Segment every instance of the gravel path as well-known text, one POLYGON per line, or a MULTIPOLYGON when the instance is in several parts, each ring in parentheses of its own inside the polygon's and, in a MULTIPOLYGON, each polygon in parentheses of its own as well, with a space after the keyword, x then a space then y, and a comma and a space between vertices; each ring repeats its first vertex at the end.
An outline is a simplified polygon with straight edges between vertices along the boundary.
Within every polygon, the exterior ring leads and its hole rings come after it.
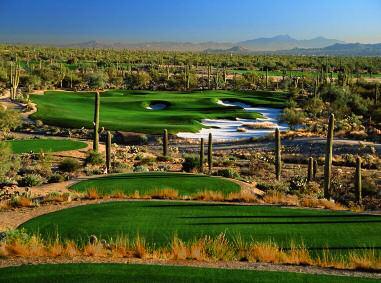
POLYGON ((381 279, 381 272, 368 272, 349 270, 341 270, 330 268, 324 268, 309 266, 279 265, 275 264, 263 263, 233 262, 206 262, 179 260, 135 259, 137 258, 108 258, 86 257, 82 257, 64 258, 57 257, 53 258, 38 257, 34 258, 11 257, 4 259, 0 259, 0 268, 30 264, 52 264, 75 263, 108 263, 131 264, 143 264, 169 266, 186 266, 202 268, 213 268, 236 269, 246 270, 269 271, 291 272, 311 274, 322 275, 330 275, 366 278, 381 279))

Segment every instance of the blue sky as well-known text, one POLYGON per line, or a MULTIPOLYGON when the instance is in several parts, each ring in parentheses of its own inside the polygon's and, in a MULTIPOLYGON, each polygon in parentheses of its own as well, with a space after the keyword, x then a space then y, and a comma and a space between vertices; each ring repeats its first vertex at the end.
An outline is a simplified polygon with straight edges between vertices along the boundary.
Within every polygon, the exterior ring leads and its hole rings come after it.
POLYGON ((194 42, 207 41, 233 42, 260 37, 267 37, 286 33, 298 39, 305 39, 321 36, 353 42, 363 42, 370 43, 381 42, 381 0, 255 0, 0 0, 0 41, 15 42, 64 43, 99 40, 139 42, 144 41, 190 41, 194 42))

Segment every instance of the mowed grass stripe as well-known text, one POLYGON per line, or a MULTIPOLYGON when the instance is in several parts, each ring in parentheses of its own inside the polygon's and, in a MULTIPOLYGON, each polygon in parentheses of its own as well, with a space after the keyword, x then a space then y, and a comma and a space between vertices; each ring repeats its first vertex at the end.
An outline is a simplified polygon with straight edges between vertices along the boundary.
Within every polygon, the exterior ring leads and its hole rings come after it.
POLYGON ((112 264, 108 263, 96 264, 83 263, 79 264, 54 264, 32 265, 25 265, 14 267, 0 268, 0 282, 10 282, 14 283, 23 282, 35 283, 56 282, 80 282, 84 283, 89 282, 93 283, 100 282, 190 282, 279 282, 310 282, 315 283, 326 282, 349 283, 353 282, 364 283, 378 282, 377 279, 356 278, 345 276, 338 276, 283 272, 230 269, 204 268, 173 266, 151 265, 121 264, 112 264))
MULTIPOLYGON (((254 119, 262 116, 254 112, 248 112, 238 107, 227 107, 217 104, 218 99, 237 100, 253 105, 257 105, 277 107, 284 107, 287 97, 284 93, 264 92, 203 91, 193 92, 136 91, 122 91, 114 90, 101 93, 100 125, 110 130, 119 130, 149 133, 160 133, 166 128, 171 133, 176 133, 180 131, 196 132, 202 128, 201 119, 220 119, 250 118, 254 119), (162 101, 169 105, 165 110, 149 110, 145 107, 156 101, 162 101)), ((72 128, 92 128, 94 100, 94 93, 63 92, 57 91, 48 91, 43 95, 31 95, 33 102, 37 104, 38 111, 31 116, 35 119, 43 120, 46 124, 72 128)))
POLYGON ((306 247, 313 249, 323 249, 327 247, 334 249, 345 249, 371 247, 381 249, 381 216, 361 215, 348 212, 338 212, 322 210, 284 208, 274 206, 245 206, 222 204, 187 202, 144 201, 127 201, 106 203, 77 207, 56 212, 35 218, 21 226, 31 232, 40 232, 43 236, 54 239, 57 232, 64 239, 72 239, 79 242, 87 242, 88 236, 94 234, 107 239, 114 238, 118 235, 124 235, 134 239, 138 233, 152 244, 167 245, 176 233, 182 240, 190 240, 208 235, 216 236, 223 232, 231 239, 238 235, 247 241, 253 240, 260 241, 274 241, 284 248, 289 248, 291 241, 298 243, 304 243, 306 247))
POLYGON ((56 152, 74 150, 85 148, 88 147, 86 143, 80 141, 65 139, 47 139, 34 139, 16 140, 6 141, 6 143, 10 144, 12 151, 17 154, 35 152, 35 153, 44 152, 56 152))
POLYGON ((200 175, 177 173, 149 172, 151 173, 143 173, 121 174, 86 180, 78 183, 70 187, 71 190, 81 192, 85 192, 90 189, 95 189, 99 194, 104 195, 121 192, 127 195, 135 193, 137 191, 141 194, 148 194, 158 190, 167 189, 172 189, 177 190, 180 195, 192 195, 204 191, 217 191, 227 195, 228 193, 240 191, 240 186, 232 181, 223 178, 200 175))

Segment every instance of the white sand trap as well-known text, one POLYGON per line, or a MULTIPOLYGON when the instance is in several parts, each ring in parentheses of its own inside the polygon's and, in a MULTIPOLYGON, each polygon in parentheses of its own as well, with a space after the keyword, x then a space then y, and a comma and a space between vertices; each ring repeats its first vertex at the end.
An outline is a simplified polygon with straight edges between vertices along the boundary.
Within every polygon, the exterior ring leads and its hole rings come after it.
POLYGON ((162 110, 168 107, 167 106, 167 105, 163 103, 154 103, 156 104, 152 104, 146 107, 146 109, 151 110, 162 110))
POLYGON ((279 122, 279 118, 282 112, 282 109, 266 107, 253 107, 247 104, 239 102, 217 101, 218 104, 226 106, 237 106, 243 108, 245 111, 261 113, 264 118, 252 119, 242 119, 236 118, 236 120, 216 119, 206 119, 202 120, 202 125, 209 128, 202 128, 198 133, 180 132, 176 135, 179 137, 192 139, 207 138, 209 133, 212 133, 213 139, 218 141, 235 140, 253 137, 259 137, 267 135, 274 132, 274 130, 277 126, 281 130, 287 130, 289 125, 279 122), (244 125, 257 123, 259 122, 268 122, 274 125, 274 128, 257 129, 251 129, 250 127, 246 127, 247 131, 244 132, 240 130, 245 127, 244 125))

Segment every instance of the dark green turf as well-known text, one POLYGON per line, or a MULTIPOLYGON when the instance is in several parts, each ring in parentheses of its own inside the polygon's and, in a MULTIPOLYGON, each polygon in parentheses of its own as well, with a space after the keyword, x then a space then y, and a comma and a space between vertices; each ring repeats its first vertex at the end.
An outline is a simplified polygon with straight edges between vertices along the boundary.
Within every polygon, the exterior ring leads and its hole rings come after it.
POLYGON ((172 266, 121 264, 48 264, 44 265, 26 265, 15 267, 0 268, 0 282, 18 283, 20 282, 37 283, 70 282, 79 282, 83 283, 90 282, 169 282, 221 282, 293 282, 309 282, 313 283, 324 282, 347 283, 358 282, 380 282, 375 279, 356 278, 350 277, 283 272, 244 270, 234 270, 211 268, 203 268, 172 266))
POLYGON ((63 151, 74 150, 83 148, 88 147, 86 143, 79 141, 72 140, 66 139, 27 139, 23 140, 19 140, 5 141, 10 144, 13 152, 18 154, 21 153, 28 153, 33 152, 37 153, 42 152, 58 152, 63 151))
MULTIPOLYGON (((227 107, 217 104, 218 99, 237 100, 254 105, 265 105, 277 107, 285 106, 286 95, 281 93, 267 92, 243 92, 221 91, 189 92, 119 91, 114 90, 101 93, 100 124, 107 129, 152 133, 162 133, 163 129, 168 129, 172 134, 180 131, 195 132, 202 129, 201 120, 205 118, 218 118, 233 119, 237 117, 244 118, 256 118, 261 116, 257 113, 247 112, 237 107, 227 107), (163 110, 147 110, 145 107, 150 105, 154 101, 164 101, 170 106, 163 110)), ((38 110, 32 117, 43 121, 47 124, 66 127, 81 128, 81 127, 92 128, 94 105, 94 93, 86 93, 47 91, 44 95, 31 95, 33 102, 37 103, 38 110)))
POLYGON ((146 194, 159 189, 174 189, 178 191, 180 195, 192 195, 198 192, 207 190, 210 191, 219 191, 225 194, 225 195, 231 192, 237 192, 241 189, 239 185, 226 179, 215 177, 211 177, 204 175, 200 175, 177 173, 172 173, 152 172, 150 173, 143 173, 121 174, 86 180, 71 186, 71 189, 80 192, 85 192, 89 189, 96 189, 98 193, 105 195, 117 192, 122 192, 128 195, 133 194, 136 190, 141 194, 146 194))
POLYGON ((55 238, 57 233, 64 239, 71 239, 79 241, 87 241, 89 236, 94 234, 108 239, 117 235, 123 235, 134 239, 138 233, 146 239, 148 243, 154 243, 161 245, 169 243, 175 233, 182 239, 189 240, 207 235, 215 236, 224 232, 230 237, 240 234, 244 240, 248 241, 252 239, 260 241, 272 240, 287 248, 292 240, 296 243, 304 242, 307 248, 322 249, 326 247, 337 249, 372 247, 381 248, 381 216, 370 216, 345 212, 337 212, 322 210, 284 208, 273 206, 245 206, 222 204, 187 202, 144 201, 126 201, 124 202, 114 202, 83 206, 62 210, 34 218, 22 225, 28 232, 40 232, 44 238, 55 238))

